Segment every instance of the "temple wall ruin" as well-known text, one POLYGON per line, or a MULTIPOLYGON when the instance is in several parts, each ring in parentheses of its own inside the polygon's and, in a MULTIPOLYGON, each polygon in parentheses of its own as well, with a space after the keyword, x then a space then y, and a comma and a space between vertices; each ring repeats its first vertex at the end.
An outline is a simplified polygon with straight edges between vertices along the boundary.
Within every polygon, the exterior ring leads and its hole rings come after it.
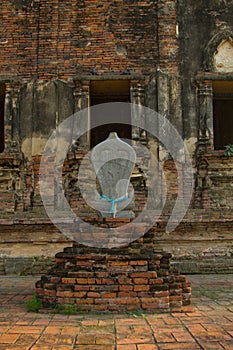
MULTIPOLYGON (((233 96, 233 82, 232 60, 226 60, 226 51, 232 53, 233 23, 233 0, 195 1, 188 0, 136 1, 131 0, 100 2, 84 0, 73 0, 62 2, 55 0, 6 0, 0 6, 0 96, 0 109, 3 116, 1 120, 0 187, 0 273, 30 273, 42 270, 52 261, 54 254, 72 243, 55 228, 46 216, 40 196, 39 183, 39 169, 41 156, 47 140, 56 126, 68 117, 91 105, 91 85, 93 81, 129 81, 130 102, 147 106, 168 118, 183 138, 191 156, 195 185, 192 201, 186 216, 174 232, 166 233, 165 226, 177 197, 177 171, 168 151, 155 138, 133 129, 134 137, 145 145, 157 156, 166 179, 168 191, 166 205, 163 215, 154 226, 159 247, 173 253, 174 262, 184 273, 233 271, 232 221, 233 191, 232 181, 233 171, 233 158, 224 155, 224 150, 215 148, 216 131, 213 125, 213 97, 220 92, 233 96), (47 261, 44 267, 42 261, 47 261)), ((77 187, 77 174, 82 158, 90 148, 90 135, 86 135, 67 156, 63 171, 65 191, 72 206, 91 218, 94 214, 85 205, 77 187)), ((147 183, 140 181, 134 184, 137 195, 136 208, 138 212, 143 208, 146 200, 147 183)))

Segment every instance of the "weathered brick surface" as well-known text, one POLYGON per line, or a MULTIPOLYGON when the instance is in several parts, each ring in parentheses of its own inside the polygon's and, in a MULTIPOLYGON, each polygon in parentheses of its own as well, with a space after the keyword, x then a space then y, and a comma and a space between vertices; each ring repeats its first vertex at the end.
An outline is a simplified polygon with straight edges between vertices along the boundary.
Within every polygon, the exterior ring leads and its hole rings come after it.
MULTIPOLYGON (((59 3, 55 0, 43 0, 32 2, 28 2, 28 6, 17 6, 15 2, 8 0, 2 4, 0 13, 2 26, 1 37, 2 54, 0 59, 1 73, 6 74, 10 73, 30 80, 35 73, 41 79, 48 79, 56 77, 66 79, 81 72, 88 73, 95 68, 98 73, 117 72, 124 72, 132 67, 135 72, 150 72, 151 68, 158 59, 158 43, 156 39, 155 31, 157 20, 157 12, 156 3, 147 0, 138 2, 131 1, 121 2, 107 2, 97 3, 93 1, 83 1, 79 3, 73 0, 59 3)), ((169 17, 161 16, 161 23, 164 19, 164 25, 168 25, 169 17)), ((161 36, 166 29, 161 27, 161 36)), ((173 66, 177 66, 177 62, 173 62, 173 66)), ((172 19, 176 20, 173 14, 172 19)))
MULTIPOLYGON (((175 260, 186 272, 211 272, 232 270, 232 220, 233 192, 231 184, 233 171, 232 160, 223 156, 223 152, 214 150, 212 135, 207 135, 203 129, 208 114, 211 120, 212 80, 225 79, 219 72, 213 72, 213 54, 222 40, 232 33, 232 1, 222 7, 221 2, 183 1, 170 0, 152 1, 146 0, 138 2, 131 0, 98 3, 86 0, 78 2, 74 0, 59 2, 55 0, 7 0, 0 4, 0 48, 0 81, 5 83, 5 150, 0 155, 0 203, 1 215, 0 243, 4 253, 1 271, 13 271, 14 259, 21 258, 23 263, 25 255, 29 254, 29 260, 36 256, 49 255, 63 248, 65 238, 55 239, 55 244, 49 237, 54 230, 45 216, 39 190, 39 165, 45 142, 56 125, 74 112, 86 107, 90 101, 90 86, 93 79, 129 79, 131 102, 144 104, 158 111, 172 122, 190 148, 195 179, 195 189, 190 209, 186 217, 173 234, 169 236, 165 231, 165 226, 175 202, 178 190, 177 173, 174 162, 167 155, 160 164, 165 176, 168 191, 164 215, 154 226, 157 244, 172 252, 175 260), (40 225, 45 225, 46 239, 40 225), (23 242, 22 231, 26 232, 23 242)), ((96 214, 84 202, 76 185, 78 168, 89 145, 80 142, 80 148, 66 157, 63 171, 66 197, 73 210, 82 217, 90 220, 97 225, 93 218, 96 214)), ((135 214, 139 213, 146 202, 147 190, 142 182, 134 182, 135 194, 135 214)), ((143 137, 138 139, 149 146, 152 141, 149 136, 143 137)), ((152 144, 159 156, 164 154, 152 144)), ((232 74, 228 73, 228 79, 232 79, 232 74)))
POLYGON ((66 248, 61 252, 56 255, 56 265, 44 276, 36 283, 37 293, 45 307, 52 307, 59 303, 77 304, 79 308, 88 311, 111 311, 134 310, 141 309, 148 310, 161 311, 182 310, 182 306, 190 304, 191 294, 190 284, 185 277, 179 274, 170 264, 171 255, 162 251, 155 251, 153 247, 153 236, 148 232, 143 239, 137 241, 125 248, 101 249, 87 247, 76 244, 71 248, 66 248), (145 253, 145 246, 144 241, 148 236, 150 236, 150 244, 147 243, 147 250, 145 253))

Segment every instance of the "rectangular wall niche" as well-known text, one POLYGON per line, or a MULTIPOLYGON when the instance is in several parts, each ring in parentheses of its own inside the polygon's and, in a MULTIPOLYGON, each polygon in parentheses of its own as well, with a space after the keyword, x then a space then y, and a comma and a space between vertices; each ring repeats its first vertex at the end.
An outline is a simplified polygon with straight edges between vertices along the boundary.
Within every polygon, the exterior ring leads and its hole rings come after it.
POLYGON ((212 85, 213 87, 213 114, 214 136, 214 147, 216 150, 220 149, 224 149, 224 146, 231 144, 233 144, 233 81, 213 81, 212 85))
MULTIPOLYGON (((115 131, 120 138, 131 138, 131 112, 129 106, 127 113, 118 109, 111 109, 111 122, 113 119, 116 123, 108 123, 108 116, 100 113, 94 112, 91 113, 91 148, 106 139, 111 131, 115 131), (119 113, 124 113, 124 121, 129 125, 117 123, 119 119, 119 113), (102 125, 94 128, 93 126, 96 121, 102 125)), ((130 102, 130 80, 97 80, 90 82, 90 102, 91 106, 103 103, 116 102, 130 102)))
POLYGON ((4 115, 5 97, 5 92, 6 88, 4 83, 0 83, 0 153, 4 151, 4 115))

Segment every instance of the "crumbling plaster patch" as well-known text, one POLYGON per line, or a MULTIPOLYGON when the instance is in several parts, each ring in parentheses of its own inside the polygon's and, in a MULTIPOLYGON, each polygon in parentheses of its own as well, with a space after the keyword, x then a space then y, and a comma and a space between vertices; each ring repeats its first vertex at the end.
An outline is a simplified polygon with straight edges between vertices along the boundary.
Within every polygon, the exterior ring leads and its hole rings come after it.
POLYGON ((231 38, 230 38, 227 40, 222 41, 220 45, 218 46, 217 50, 214 55, 214 66, 216 71, 221 72, 227 73, 228 72, 232 72, 233 70, 233 43, 231 38))

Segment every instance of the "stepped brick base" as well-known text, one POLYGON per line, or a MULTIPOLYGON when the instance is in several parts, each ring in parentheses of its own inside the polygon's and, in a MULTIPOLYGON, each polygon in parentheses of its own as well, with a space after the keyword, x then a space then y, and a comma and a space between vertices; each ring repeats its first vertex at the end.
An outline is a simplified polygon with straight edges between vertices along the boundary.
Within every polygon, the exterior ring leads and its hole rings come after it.
POLYGON ((44 307, 51 308, 58 304, 76 304, 78 310, 86 311, 103 312, 108 311, 119 312, 124 311, 139 310, 159 312, 182 311, 182 307, 191 303, 191 284, 170 265, 171 254, 160 251, 154 251, 151 237, 151 233, 147 233, 142 239, 132 243, 127 247, 121 248, 106 249, 92 248, 76 244, 72 247, 65 248, 63 252, 56 254, 56 265, 44 276, 36 283, 36 292, 38 296, 42 301, 44 307))

